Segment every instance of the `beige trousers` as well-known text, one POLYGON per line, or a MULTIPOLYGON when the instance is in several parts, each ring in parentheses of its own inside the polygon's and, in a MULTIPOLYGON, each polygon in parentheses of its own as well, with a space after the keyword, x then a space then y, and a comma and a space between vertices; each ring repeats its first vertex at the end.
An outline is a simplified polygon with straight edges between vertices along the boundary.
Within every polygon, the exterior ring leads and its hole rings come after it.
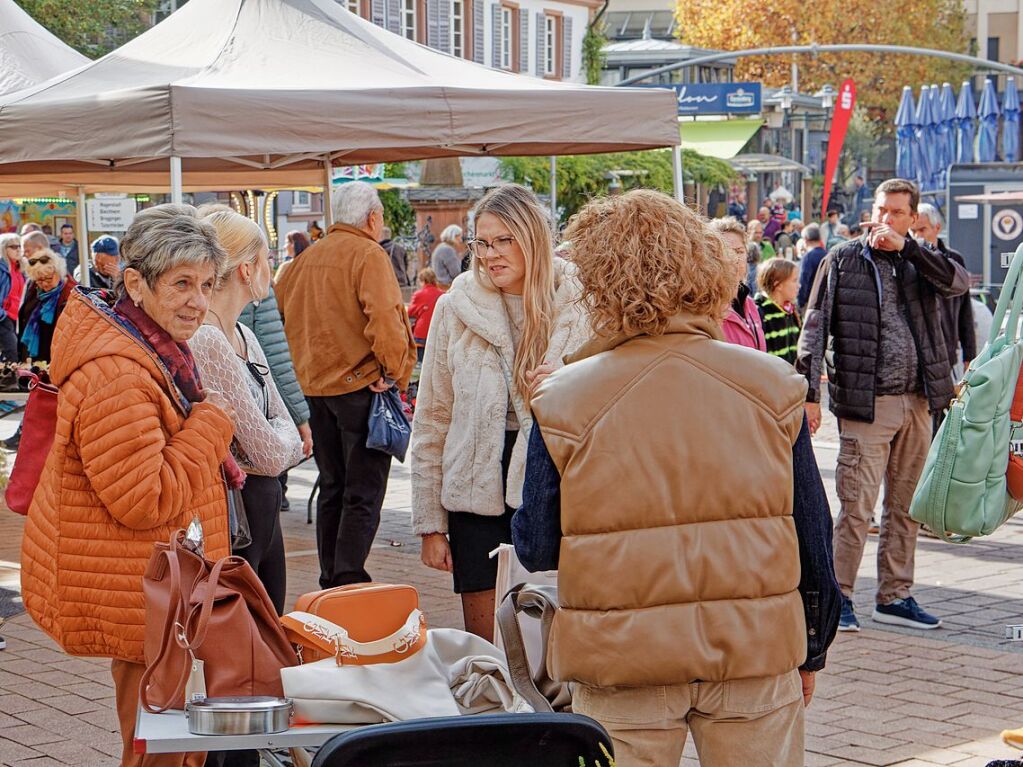
POLYGON ((909 517, 909 507, 926 458, 932 435, 932 423, 926 400, 919 394, 877 397, 875 401, 875 418, 873 423, 844 419, 839 420, 840 446, 836 476, 837 491, 841 507, 834 534, 834 561, 836 577, 844 595, 851 597, 881 484, 885 486, 877 561, 878 585, 875 602, 884 605, 896 599, 909 597, 914 578, 915 551, 919 525, 909 517))
POLYGON ((146 665, 115 659, 111 663, 111 672, 115 688, 116 705, 123 745, 121 767, 204 767, 207 753, 141 754, 134 753, 133 743, 137 713, 139 708, 139 686, 146 665))
POLYGON ((703 767, 803 767, 805 734, 803 701, 799 673, 794 670, 778 677, 646 687, 597 687, 577 684, 573 693, 573 711, 594 718, 607 729, 613 741, 616 767, 678 767, 690 729, 703 767))

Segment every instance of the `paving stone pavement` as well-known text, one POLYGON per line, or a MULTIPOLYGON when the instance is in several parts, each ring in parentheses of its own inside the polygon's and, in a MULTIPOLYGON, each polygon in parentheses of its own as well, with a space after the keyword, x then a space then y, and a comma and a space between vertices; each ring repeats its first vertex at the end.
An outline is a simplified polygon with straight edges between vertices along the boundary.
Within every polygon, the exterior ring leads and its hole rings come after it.
MULTIPOLYGON (((992 759, 1017 757, 997 738, 1001 729, 1023 725, 1023 686, 1019 685, 1023 646, 1004 640, 1004 624, 1023 622, 1023 563, 1023 521, 1011 521, 993 538, 958 547, 921 537, 917 558, 917 599, 944 619, 945 627, 928 633, 874 624, 869 619, 875 581, 876 538, 868 542, 855 598, 863 629, 859 634, 840 635, 831 651, 827 669, 818 676, 817 693, 807 717, 807 767, 859 765, 984 767, 992 759)), ((51 765, 116 766, 120 748, 107 660, 67 657, 22 614, 0 628, 9 645, 0 655, 0 767, 47 767, 51 765)), ((409 469, 394 463, 381 526, 368 566, 376 580, 413 583, 420 591, 424 610, 433 626, 461 626, 460 611, 447 575, 427 570, 419 561, 418 541, 409 530, 409 469)), ((315 589, 318 573, 314 527, 305 523, 305 503, 316 477, 311 461, 292 472, 289 494, 293 510, 283 516, 288 557, 289 605, 299 594, 315 589)), ((4 511, 0 515, 0 588, 17 585, 22 518, 4 511)), ((833 418, 828 414, 814 444, 834 512, 838 512, 833 480, 838 441, 833 418)), ((0 439, 13 432, 17 419, 0 419, 0 439)), ((692 742, 687 745, 683 767, 699 765, 692 742)))

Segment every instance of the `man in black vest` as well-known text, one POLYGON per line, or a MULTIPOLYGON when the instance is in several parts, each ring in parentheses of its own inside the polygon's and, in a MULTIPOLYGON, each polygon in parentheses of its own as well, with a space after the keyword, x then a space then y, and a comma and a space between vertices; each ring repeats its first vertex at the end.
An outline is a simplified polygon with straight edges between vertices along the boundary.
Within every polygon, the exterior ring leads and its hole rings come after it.
POLYGON ((918 190, 910 180, 890 179, 877 187, 871 222, 863 225, 867 235, 835 247, 822 262, 813 285, 798 352, 797 369, 808 377, 807 416, 812 430, 819 428, 822 362, 826 367, 831 410, 839 420, 840 445, 836 481, 841 507, 834 538, 835 570, 844 598, 840 630, 859 631, 851 597, 870 522, 882 481, 885 487, 878 553, 878 585, 872 618, 879 622, 925 629, 939 628, 940 620, 924 611, 911 596, 918 525, 907 514, 931 438, 931 415, 947 407, 953 395, 947 346, 939 320, 941 296, 963 295, 969 287, 966 269, 938 252, 920 246, 909 234, 917 220, 918 190))

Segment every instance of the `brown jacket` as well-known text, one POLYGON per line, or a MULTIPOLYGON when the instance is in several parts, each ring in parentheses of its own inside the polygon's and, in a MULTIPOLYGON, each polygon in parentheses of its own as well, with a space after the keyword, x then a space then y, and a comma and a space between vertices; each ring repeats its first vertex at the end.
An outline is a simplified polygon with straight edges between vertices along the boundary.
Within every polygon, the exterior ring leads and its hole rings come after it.
POLYGON ((558 586, 561 606, 551 630, 549 666, 554 678, 601 686, 643 686, 773 676, 796 669, 805 659, 805 624, 799 592, 800 562, 792 509, 792 450, 802 423, 805 383, 784 360, 723 342, 719 326, 709 318, 679 314, 664 334, 592 342, 575 355, 571 364, 547 378, 531 405, 561 479, 561 542, 558 586))
POLYGON ((304 251, 285 272, 275 287, 298 380, 306 396, 333 396, 361 390, 382 376, 395 380, 401 389, 407 388, 416 359, 416 348, 406 310, 387 253, 367 234, 351 226, 334 224, 326 235, 304 251))
POLYGON ((215 560, 229 554, 226 496, 220 465, 227 453, 233 431, 232 421, 218 408, 199 402, 186 418, 173 392, 171 381, 153 353, 77 290, 71 297, 55 329, 50 377, 59 388, 55 439, 30 507, 22 543, 22 591, 26 609, 40 627, 70 654, 110 657, 143 663, 144 613, 142 577, 155 543, 167 541, 174 530, 185 527, 197 515, 203 525, 206 556, 215 560))

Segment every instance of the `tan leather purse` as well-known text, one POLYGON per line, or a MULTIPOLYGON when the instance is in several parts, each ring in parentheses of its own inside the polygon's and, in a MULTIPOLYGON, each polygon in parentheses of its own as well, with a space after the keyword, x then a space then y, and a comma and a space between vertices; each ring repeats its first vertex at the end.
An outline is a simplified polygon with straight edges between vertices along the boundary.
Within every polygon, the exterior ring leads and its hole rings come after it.
POLYGON ((260 580, 245 559, 229 556, 214 563, 183 546, 184 530, 178 530, 167 544, 157 544, 143 578, 146 614, 145 653, 147 667, 140 684, 140 699, 147 712, 184 708, 186 684, 201 678, 200 688, 209 697, 264 695, 283 697, 280 669, 298 664, 298 659, 280 624, 277 614, 260 580))
POLYGON ((348 585, 306 594, 297 599, 295 610, 281 619, 289 639, 300 647, 301 660, 306 663, 334 656, 339 664, 364 665, 374 663, 391 663, 399 661, 421 649, 426 640, 426 621, 419 609, 418 591, 412 586, 390 584, 367 583, 348 585))

